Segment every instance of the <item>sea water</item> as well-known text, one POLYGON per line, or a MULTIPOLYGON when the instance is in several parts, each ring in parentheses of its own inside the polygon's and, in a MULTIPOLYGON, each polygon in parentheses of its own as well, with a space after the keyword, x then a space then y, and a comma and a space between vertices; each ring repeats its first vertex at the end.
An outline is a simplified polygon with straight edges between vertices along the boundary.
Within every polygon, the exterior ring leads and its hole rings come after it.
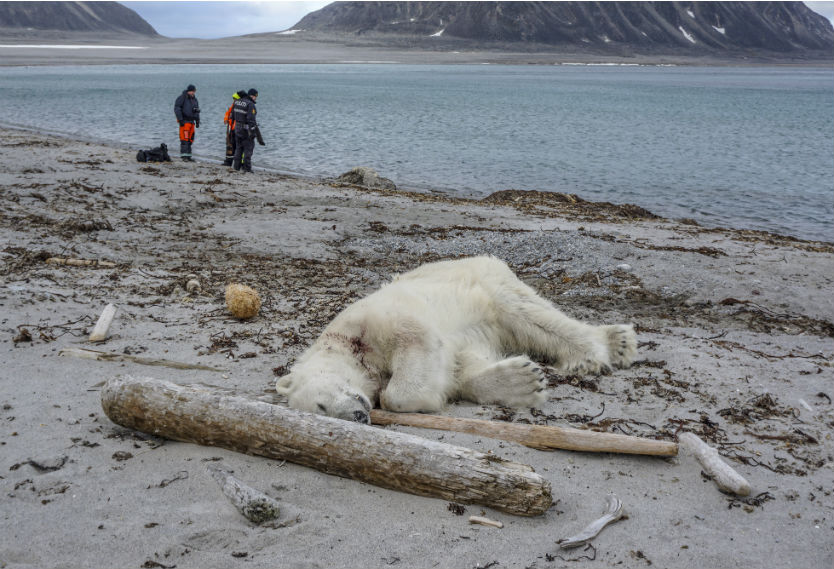
POLYGON ((334 177, 356 166, 370 166, 403 187, 478 198, 505 189, 568 192, 589 200, 637 204, 667 218, 693 218, 703 225, 758 229, 811 239, 834 241, 834 69, 827 67, 728 67, 429 65, 344 64, 340 65, 139 65, 0 68, 0 122, 136 148, 147 148, 166 141, 173 157, 179 153, 173 102, 188 84, 196 84, 202 115, 193 150, 197 157, 222 161, 225 149, 223 115, 237 89, 258 88, 258 116, 267 147, 255 146, 254 166, 316 177, 334 177))

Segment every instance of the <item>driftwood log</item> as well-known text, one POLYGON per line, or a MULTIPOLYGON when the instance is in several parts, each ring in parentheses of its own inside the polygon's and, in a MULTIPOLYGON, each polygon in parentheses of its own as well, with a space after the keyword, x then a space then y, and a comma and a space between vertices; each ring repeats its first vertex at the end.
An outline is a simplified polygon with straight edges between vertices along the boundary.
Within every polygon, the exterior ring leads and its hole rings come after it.
POLYGON ((54 264, 76 266, 87 266, 92 267, 113 268, 117 266, 116 263, 101 260, 89 259, 59 258, 52 257, 45 260, 45 263, 50 264, 54 264))
POLYGON ((517 515, 532 516, 544 514, 552 503, 551 485, 528 466, 464 448, 401 433, 303 412, 231 394, 227 391, 200 385, 183 386, 155 379, 124 376, 108 380, 101 390, 102 408, 109 418, 119 425, 176 440, 214 446, 296 463, 328 473, 418 495, 434 497, 460 503, 479 504, 517 515))
POLYGON ((580 451, 621 453, 660 456, 676 456, 678 451, 678 445, 672 442, 649 439, 631 436, 561 427, 523 424, 407 413, 394 413, 382 410, 375 409, 371 411, 372 424, 383 425, 395 424, 450 431, 462 432, 519 443, 538 450, 562 449, 580 451))
POLYGON ((209 466, 208 471, 218 484, 225 495, 242 515, 255 524, 260 524, 278 519, 280 515, 280 504, 274 499, 245 484, 230 473, 218 467, 209 466))
POLYGON ((690 432, 683 432, 678 437, 680 443, 685 450, 694 455, 703 467, 705 472, 716 484, 720 490, 742 496, 748 496, 751 492, 751 487, 747 480, 737 472, 723 460, 716 449, 711 447, 696 435, 690 432))

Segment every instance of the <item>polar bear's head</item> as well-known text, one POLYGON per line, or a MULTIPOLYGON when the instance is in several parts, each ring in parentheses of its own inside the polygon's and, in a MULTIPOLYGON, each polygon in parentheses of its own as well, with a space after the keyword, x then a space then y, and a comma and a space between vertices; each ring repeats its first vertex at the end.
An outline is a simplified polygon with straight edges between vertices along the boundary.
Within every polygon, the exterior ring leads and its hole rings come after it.
POLYGON ((288 396, 288 404, 292 408, 351 421, 370 424, 370 411, 372 406, 368 397, 359 390, 351 386, 341 375, 319 371, 311 373, 300 370, 293 372, 280 378, 276 384, 276 391, 280 394, 288 396))

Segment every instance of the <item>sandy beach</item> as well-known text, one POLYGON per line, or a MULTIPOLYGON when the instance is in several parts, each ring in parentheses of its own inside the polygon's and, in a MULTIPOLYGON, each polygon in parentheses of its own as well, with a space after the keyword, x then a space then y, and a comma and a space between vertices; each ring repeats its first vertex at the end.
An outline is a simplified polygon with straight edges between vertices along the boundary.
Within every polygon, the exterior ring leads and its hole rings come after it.
POLYGON ((135 150, 4 129, 0 143, 0 260, 2 264, 0 357, 0 567, 404 567, 427 568, 685 567, 830 568, 834 562, 834 421, 832 357, 834 353, 834 245, 757 232, 702 228, 690 222, 660 219, 637 207, 591 203, 564 194, 506 191, 477 202, 429 194, 371 190, 261 171, 246 176, 210 162, 137 164, 135 150), (751 483, 752 493, 744 498, 721 493, 690 454, 663 458, 534 449, 485 437, 404 427, 384 427, 526 463, 552 484, 554 504, 543 517, 518 517, 475 504, 464 505, 398 492, 292 464, 205 446, 170 441, 114 425, 101 410, 102 382, 117 376, 153 377, 181 384, 200 382, 275 399, 274 382, 343 307, 421 263, 484 254, 505 260, 522 279, 571 316, 593 323, 634 322, 638 333, 639 354, 633 367, 600 376, 567 377, 548 371, 548 402, 540 409, 510 409, 466 403, 448 405, 446 416, 565 426, 673 441, 679 431, 695 432, 751 483), (209 466, 219 466, 282 503, 281 525, 255 526, 235 510, 211 475, 209 466), (575 534, 602 514, 609 492, 622 499, 628 517, 607 527, 586 547, 563 551, 556 541, 575 534), (226 312, 223 290, 232 281, 255 287, 263 300, 259 316, 237 321, 226 312), (118 307, 107 341, 92 345, 86 339, 108 302, 118 307), (59 354, 75 347, 122 354, 122 361, 96 361, 59 354), (144 365, 140 358, 169 360, 221 371, 144 365), (503 522, 503 529, 468 523, 471 514, 503 522), (52 258, 98 261, 83 267, 46 263, 52 258), (186 281, 197 278, 201 289, 186 293, 186 281))

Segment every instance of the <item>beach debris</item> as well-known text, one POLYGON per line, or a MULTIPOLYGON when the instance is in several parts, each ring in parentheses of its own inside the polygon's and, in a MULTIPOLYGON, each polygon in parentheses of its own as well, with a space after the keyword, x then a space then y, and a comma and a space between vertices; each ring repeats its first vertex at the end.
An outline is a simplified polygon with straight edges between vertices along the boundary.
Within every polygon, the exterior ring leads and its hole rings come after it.
POLYGON ((13 471, 27 464, 32 466, 37 472, 42 473, 57 471, 63 467, 69 458, 64 455, 54 457, 33 459, 30 458, 23 462, 14 465, 9 469, 13 471))
POLYGON ((447 506, 447 510, 458 516, 462 516, 466 510, 465 506, 453 502, 449 502, 447 506))
POLYGON ((108 332, 116 313, 117 309, 115 305, 109 302, 105 307, 89 337, 89 342, 103 342, 106 338, 108 332))
POLYGON ((625 513, 622 503, 615 494, 609 494, 606 498, 606 509, 604 515, 588 525, 579 533, 570 537, 561 539, 556 542, 563 549, 568 549, 578 547, 584 545, 599 534, 604 527, 624 517, 625 513))
POLYGON ((184 470, 180 471, 170 479, 163 479, 160 483, 153 485, 148 485, 145 489, 149 489, 153 487, 160 488, 164 488, 168 486, 174 482, 181 480, 185 480, 189 478, 189 472, 184 470))
POLYGON ((380 176, 374 169, 367 167, 356 167, 349 171, 344 173, 335 180, 337 183, 341 183, 361 186, 373 189, 396 190, 396 186, 392 180, 380 176))
POLYGON ((184 297, 186 294, 182 287, 177 284, 173 288, 169 296, 173 300, 178 300, 184 297))
POLYGON ((514 442, 540 450, 560 449, 593 452, 610 452, 659 456, 676 456, 678 449, 676 443, 613 433, 607 433, 563 427, 500 422, 479 419, 457 418, 425 414, 409 413, 395 413, 374 408, 371 412, 371 423, 378 425, 387 425, 394 424, 467 433, 514 442))
POLYGON ((679 441, 686 451, 694 455, 703 467, 705 472, 716 484, 722 491, 742 496, 749 496, 751 489, 749 483, 720 457, 717 450, 708 445, 694 433, 686 432, 678 436, 679 441))
POLYGON ((15 344, 23 342, 33 342, 33 338, 30 331, 24 327, 19 327, 19 331, 18 335, 13 338, 13 343, 15 344))
POLYGON ((211 367, 198 364, 192 364, 163 359, 147 358, 125 354, 121 354, 113 352, 107 352, 83 348, 64 348, 58 352, 58 356, 69 356, 84 359, 90 359, 100 361, 115 361, 122 362, 127 361, 144 365, 155 366, 162 366, 177 369, 190 369, 220 372, 225 371, 224 369, 211 367))
POLYGON ((67 229, 80 232, 90 232, 102 230, 113 231, 114 229, 111 223, 106 220, 73 220, 65 221, 62 225, 67 229))
POLYGON ((117 266, 114 262, 91 259, 60 258, 57 257, 51 257, 44 260, 48 264, 53 264, 75 266, 83 266, 107 268, 114 268, 117 266))
POLYGON ((752 513, 755 507, 762 507, 763 504, 767 502, 775 499, 773 495, 766 491, 758 494, 756 496, 744 497, 739 498, 734 496, 727 497, 728 505, 729 508, 736 508, 741 507, 746 513, 752 513))
POLYGON ((202 292, 202 288, 201 284, 196 275, 188 275, 186 285, 186 292, 191 295, 198 295, 202 292))
POLYGON ((228 310, 235 318, 242 319, 248 319, 253 317, 258 314, 261 304, 259 294, 251 287, 244 285, 233 283, 227 286, 225 290, 225 298, 228 310))
POLYGON ((515 515, 528 516, 544 515, 553 503, 551 485, 528 465, 506 460, 497 456, 408 434, 300 411, 259 401, 207 385, 181 385, 151 378, 126 376, 110 378, 101 389, 101 405, 106 414, 115 424, 175 440, 219 447, 280 460, 286 460, 331 474, 395 490, 467 504, 475 503, 515 515))
POLYGON ((807 411, 812 412, 813 412, 813 408, 803 399, 799 398, 798 401, 807 411))
POLYGON ((151 559, 148 559, 140 566, 144 569, 176 569, 176 564, 167 565, 163 564, 151 559))
POLYGON ((477 524, 494 527, 500 529, 504 527, 504 523, 482 516, 477 516, 473 515, 468 518, 469 524, 477 524))
POLYGON ((218 467, 209 465, 207 469, 219 486, 224 494, 241 514, 253 523, 258 524, 278 519, 280 515, 280 505, 276 500, 257 490, 245 484, 228 472, 218 467))

